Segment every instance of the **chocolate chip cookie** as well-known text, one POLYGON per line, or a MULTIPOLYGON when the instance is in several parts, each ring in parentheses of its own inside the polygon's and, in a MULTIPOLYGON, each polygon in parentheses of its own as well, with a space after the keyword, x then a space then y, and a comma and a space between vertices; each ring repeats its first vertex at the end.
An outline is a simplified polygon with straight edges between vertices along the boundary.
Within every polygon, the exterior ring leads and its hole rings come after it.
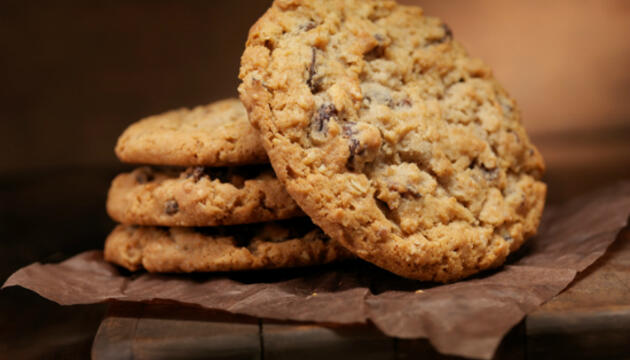
POLYGON ((110 188, 107 203, 107 211, 114 220, 124 224, 163 226, 216 226, 268 221, 283 219, 304 215, 275 176, 270 166, 266 164, 226 168, 192 167, 184 169, 166 168, 160 169, 148 167, 139 168, 130 173, 121 174, 114 179, 110 188))
POLYGON ((324 233, 307 220, 292 220, 282 222, 212 228, 172 228, 140 227, 120 225, 116 227, 106 240, 104 255, 105 259, 133 271, 143 268, 151 272, 200 272, 246 270, 294 267, 323 264, 351 257, 350 253, 334 241, 330 240, 324 233))
POLYGON ((516 103, 494 78, 489 67, 480 60, 470 57, 445 23, 436 18, 425 16, 419 7, 399 5, 392 1, 345 0, 277 0, 251 29, 241 63, 239 92, 253 125, 260 131, 264 146, 277 175, 300 206, 330 237, 339 241, 356 255, 377 265, 408 278, 443 282, 452 281, 502 264, 509 253, 519 248, 525 239, 535 234, 543 210, 546 187, 540 180, 544 168, 543 159, 526 135, 516 103))
POLYGON ((197 166, 228 166, 269 162, 256 132, 249 124, 245 110, 238 99, 227 99, 207 105, 188 109, 173 110, 159 115, 151 116, 129 126, 119 139, 115 151, 120 160, 124 162, 154 165, 197 166))

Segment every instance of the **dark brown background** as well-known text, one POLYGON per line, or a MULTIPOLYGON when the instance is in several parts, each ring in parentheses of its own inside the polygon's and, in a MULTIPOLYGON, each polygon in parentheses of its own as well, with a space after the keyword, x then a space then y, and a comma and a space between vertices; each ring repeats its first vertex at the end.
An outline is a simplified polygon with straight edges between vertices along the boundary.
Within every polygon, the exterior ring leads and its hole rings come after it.
MULTIPOLYGON (((0 3, 0 224, 0 281, 28 262, 60 260, 82 250, 100 247, 112 224, 103 211, 108 182, 121 168, 112 152, 117 137, 127 125, 141 117, 182 106, 193 106, 236 94, 239 58, 249 27, 268 5, 269 1, 212 1, 188 0, 56 2, 8 0, 0 3)), ((516 1, 420 0, 404 2, 421 4, 428 14, 442 17, 472 54, 491 64, 497 77, 522 106, 525 124, 548 163, 549 200, 555 203, 587 190, 630 175, 630 2, 619 0, 596 0, 516 1)), ((89 348, 93 328, 100 318, 102 307, 60 308, 18 288, 0 292, 0 354, 10 354, 9 350, 33 356, 51 353, 65 354, 89 348), (37 323, 46 322, 44 327, 24 320, 24 309, 37 323), (69 335, 59 340, 59 333, 69 335)))

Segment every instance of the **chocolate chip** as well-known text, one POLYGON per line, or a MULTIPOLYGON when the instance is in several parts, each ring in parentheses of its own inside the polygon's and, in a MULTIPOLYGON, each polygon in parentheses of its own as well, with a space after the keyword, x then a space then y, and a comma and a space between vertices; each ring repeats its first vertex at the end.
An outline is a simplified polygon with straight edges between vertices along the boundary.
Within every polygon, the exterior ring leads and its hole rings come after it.
POLYGON ((144 184, 146 183, 154 180, 154 176, 153 172, 150 168, 146 167, 137 170, 136 174, 135 179, 138 184, 144 184))
POLYGON ((313 46, 312 51, 311 62, 309 68, 309 74, 308 78, 306 82, 310 89, 312 93, 316 93, 320 91, 321 89, 321 82, 319 79, 315 79, 314 77, 316 73, 316 50, 313 46))
POLYGON ((326 104, 319 107, 313 121, 314 126, 317 131, 323 131, 325 127, 327 122, 329 121, 331 117, 337 116, 337 111, 336 107, 332 104, 326 104))
POLYGON ((179 206, 176 200, 167 200, 165 204, 165 213, 168 215, 172 215, 176 214, 179 210, 179 206))
POLYGON ((194 181, 197 182, 205 175, 205 167, 201 166, 197 166, 190 169, 186 176, 188 178, 193 178, 194 181))

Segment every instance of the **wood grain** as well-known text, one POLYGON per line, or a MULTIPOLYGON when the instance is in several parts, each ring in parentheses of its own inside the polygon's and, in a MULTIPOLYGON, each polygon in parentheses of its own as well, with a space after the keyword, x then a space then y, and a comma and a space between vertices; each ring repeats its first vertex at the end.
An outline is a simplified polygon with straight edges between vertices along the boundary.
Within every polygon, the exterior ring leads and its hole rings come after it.
POLYGON ((92 350, 92 358, 96 360, 139 359, 261 359, 261 350, 259 324, 258 320, 224 313, 174 305, 150 305, 134 303, 114 303, 98 330, 92 350))
POLYGON ((531 359, 554 359, 571 354, 573 359, 606 358, 630 358, 630 230, 626 228, 604 256, 584 272, 580 274, 570 287, 526 318, 527 338, 527 352, 531 359))
MULTIPOLYGON (((406 340, 386 337, 371 325, 346 326, 262 321, 260 325, 254 319, 181 306, 114 303, 96 335, 92 353, 94 359, 140 358, 144 359, 189 358, 244 358, 272 360, 297 359, 345 359, 350 354, 361 359, 408 359, 420 357, 424 359, 456 359, 436 352, 426 339, 406 340)), ((626 227, 606 254, 591 267, 579 275, 569 288, 529 316, 506 336, 496 354, 494 359, 552 359, 570 357, 576 359, 601 358, 626 358, 630 353, 630 249, 630 230, 626 227)))

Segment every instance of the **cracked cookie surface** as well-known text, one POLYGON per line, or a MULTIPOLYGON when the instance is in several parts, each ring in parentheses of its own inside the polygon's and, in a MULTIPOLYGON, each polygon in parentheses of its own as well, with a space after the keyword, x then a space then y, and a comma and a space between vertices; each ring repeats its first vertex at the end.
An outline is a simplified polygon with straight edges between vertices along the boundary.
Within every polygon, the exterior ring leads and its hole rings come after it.
POLYGON ((122 162, 155 165, 192 166, 230 166, 246 164, 266 163, 268 160, 257 133, 248 122, 246 111, 238 99, 227 99, 191 109, 184 108, 145 118, 129 126, 119 138, 115 150, 118 157, 122 162))
POLYGON ((113 181, 108 194, 107 211, 115 221, 125 224, 162 226, 216 226, 269 221, 300 216, 305 216, 276 177, 269 165, 250 165, 241 167, 225 168, 191 167, 186 169, 141 167, 132 172, 118 175, 113 181))
POLYGON ((295 267, 323 264, 352 257, 348 251, 336 242, 330 239, 306 218, 303 219, 269 223, 212 228, 171 228, 141 227, 121 225, 117 226, 106 240, 104 253, 105 259, 133 271, 143 268, 151 272, 201 272, 247 270, 295 267))
POLYGON ((448 282, 498 266, 529 237, 535 234, 543 210, 546 187, 540 180, 544 169, 543 159, 526 135, 516 103, 496 81, 487 65, 469 56, 461 45, 454 40, 451 29, 439 19, 425 16, 419 7, 402 6, 390 1, 340 0, 277 0, 251 29, 241 63, 239 92, 253 126, 259 130, 274 170, 298 204, 329 236, 339 241, 357 256, 405 277, 422 280, 448 282))

